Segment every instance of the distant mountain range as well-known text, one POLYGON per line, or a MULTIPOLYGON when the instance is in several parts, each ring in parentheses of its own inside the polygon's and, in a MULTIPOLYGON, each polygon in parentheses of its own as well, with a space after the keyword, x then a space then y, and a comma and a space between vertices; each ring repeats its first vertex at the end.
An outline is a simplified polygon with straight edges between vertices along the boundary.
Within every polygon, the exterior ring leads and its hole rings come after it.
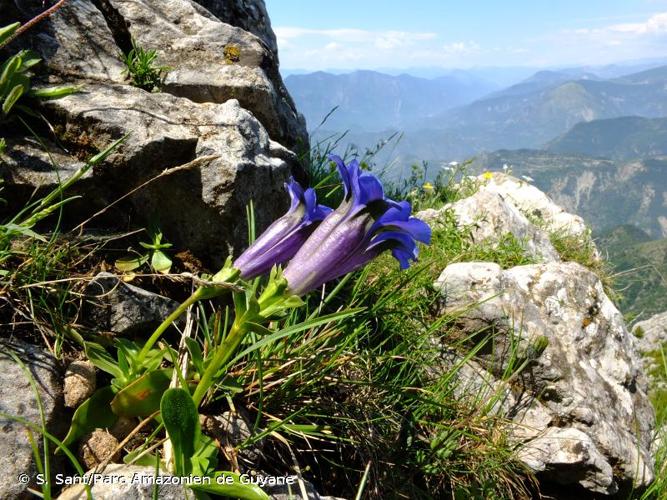
POLYGON ((333 109, 337 108, 326 121, 325 127, 330 130, 377 131, 406 128, 428 117, 434 116, 451 108, 469 103, 498 88, 490 82, 464 74, 440 77, 432 79, 419 78, 405 74, 394 76, 371 71, 357 71, 352 73, 338 75, 321 72, 304 75, 289 75, 285 82, 300 111, 305 115, 310 128, 315 128, 333 109))
POLYGON ((552 72, 542 72, 519 84, 476 101, 470 104, 428 119, 423 128, 454 130, 460 135, 467 137, 475 149, 491 150, 501 148, 532 148, 539 147, 581 122, 632 115, 651 118, 667 116, 667 65, 656 69, 614 79, 601 79, 592 74, 585 74, 574 80, 568 75, 552 72))
MULTIPOLYGON (((579 125, 599 120, 631 116, 650 118, 667 117, 667 65, 616 77, 623 71, 618 67, 590 68, 574 68, 556 71, 541 71, 514 85, 503 89, 494 88, 494 84, 470 74, 427 79, 403 75, 394 76, 364 71, 343 75, 320 73, 287 76, 286 83, 300 110, 305 114, 312 131, 335 106, 339 107, 315 133, 315 140, 338 132, 349 131, 346 142, 356 144, 361 149, 371 147, 395 131, 404 132, 403 139, 391 153, 402 165, 417 160, 439 161, 466 158, 485 151, 524 148, 558 148, 558 138, 572 129, 574 134, 563 145, 563 151, 580 152, 565 145, 589 139, 573 139, 578 136, 592 134, 590 139, 599 145, 593 155, 602 155, 618 143, 620 130, 628 123, 594 125, 589 129, 573 129, 579 125)), ((629 138, 612 157, 627 158, 636 152, 641 158, 660 152, 656 145, 662 142, 660 122, 645 122, 639 137, 629 138)))

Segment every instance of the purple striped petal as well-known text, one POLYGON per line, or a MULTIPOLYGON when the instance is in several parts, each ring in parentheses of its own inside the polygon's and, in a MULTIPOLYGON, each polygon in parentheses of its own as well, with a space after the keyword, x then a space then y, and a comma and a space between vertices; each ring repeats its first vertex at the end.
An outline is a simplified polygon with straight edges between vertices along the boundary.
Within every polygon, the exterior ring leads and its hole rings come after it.
POLYGON ((250 279, 268 272, 273 266, 285 263, 295 255, 320 222, 333 210, 327 206, 317 204, 316 195, 313 189, 304 190, 298 182, 290 179, 285 186, 291 198, 290 208, 286 214, 272 223, 256 240, 252 245, 235 260, 233 266, 241 271, 241 278, 250 279))

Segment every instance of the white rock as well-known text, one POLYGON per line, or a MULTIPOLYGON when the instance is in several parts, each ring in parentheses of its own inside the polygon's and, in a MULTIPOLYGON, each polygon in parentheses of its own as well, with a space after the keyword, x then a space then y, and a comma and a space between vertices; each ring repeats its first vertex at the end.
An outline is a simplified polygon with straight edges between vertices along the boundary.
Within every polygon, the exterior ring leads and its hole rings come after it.
POLYGON ((512 204, 523 213, 530 217, 534 217, 542 220, 549 231, 560 231, 571 236, 584 236, 587 232, 587 228, 582 218, 576 215, 569 213, 555 203, 543 192, 533 185, 504 173, 493 172, 488 179, 484 176, 480 176, 481 185, 479 190, 499 194, 506 201, 512 204))
MULTIPOLYGON (((507 367, 509 353, 514 349, 519 357, 530 351, 540 337, 548 338, 548 346, 512 384, 522 386, 522 392, 515 395, 519 404, 538 400, 559 427, 583 433, 598 452, 584 468, 578 461, 569 469, 567 464, 552 468, 558 472, 561 483, 575 475, 583 487, 599 493, 609 493, 618 489, 649 484, 653 476, 653 459, 650 448, 655 419, 653 410, 646 395, 647 385, 633 342, 620 314, 605 294, 597 276, 579 264, 557 262, 517 267, 504 271, 494 263, 453 263, 443 271, 434 285, 443 293, 443 312, 457 316, 457 322, 469 335, 492 326, 496 330, 491 353, 478 356, 480 365, 498 378, 507 367), (601 476, 613 470, 614 476, 603 480, 601 476), (600 456, 607 465, 602 466, 600 456)), ((535 430, 546 432, 551 424, 538 424, 535 430)), ((550 447, 556 446, 557 441, 550 440, 550 447)), ((544 467, 551 468, 547 459, 544 467)))

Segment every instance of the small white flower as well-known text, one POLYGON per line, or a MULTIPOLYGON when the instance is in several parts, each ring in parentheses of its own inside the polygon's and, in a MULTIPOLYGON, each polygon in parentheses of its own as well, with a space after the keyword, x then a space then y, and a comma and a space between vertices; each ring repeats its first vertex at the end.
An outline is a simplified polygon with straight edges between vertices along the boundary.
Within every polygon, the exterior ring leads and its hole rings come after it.
POLYGON ((453 167, 460 165, 459 164, 459 162, 455 161, 452 161, 448 164, 453 167))

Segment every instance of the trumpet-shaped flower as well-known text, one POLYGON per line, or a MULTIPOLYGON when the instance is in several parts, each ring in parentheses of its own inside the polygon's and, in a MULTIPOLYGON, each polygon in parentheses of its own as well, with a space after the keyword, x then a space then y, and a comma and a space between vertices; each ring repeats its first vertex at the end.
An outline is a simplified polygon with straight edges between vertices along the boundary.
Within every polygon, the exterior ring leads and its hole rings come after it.
POLYGON ((320 286, 326 282, 360 268, 385 250, 390 250, 403 269, 409 267, 409 261, 417 259, 418 251, 416 240, 429 244, 431 233, 430 227, 421 220, 411 216, 411 205, 406 201, 398 202, 385 198, 382 185, 375 176, 362 172, 356 159, 346 166, 339 156, 330 155, 329 159, 336 163, 344 186, 345 198, 339 207, 328 215, 296 253, 285 269, 283 275, 287 281, 289 291, 295 295, 301 295, 320 286))
POLYGON ((235 260, 233 267, 239 270, 242 278, 249 279, 266 273, 275 265, 282 264, 292 258, 317 226, 333 209, 317 203, 315 191, 310 188, 304 190, 302 186, 291 178, 285 186, 291 198, 291 205, 287 213, 272 223, 256 240, 252 245, 235 260))

